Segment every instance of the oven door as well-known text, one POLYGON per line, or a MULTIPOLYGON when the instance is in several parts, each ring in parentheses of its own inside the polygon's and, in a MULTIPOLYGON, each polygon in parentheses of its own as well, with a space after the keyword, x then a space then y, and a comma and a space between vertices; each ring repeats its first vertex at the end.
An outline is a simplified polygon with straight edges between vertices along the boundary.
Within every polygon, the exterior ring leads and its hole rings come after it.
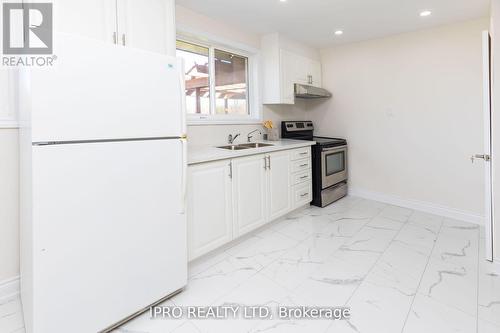
POLYGON ((321 154, 321 161, 322 183, 322 189, 324 189, 341 182, 347 180, 347 146, 340 146, 342 147, 323 148, 321 154))

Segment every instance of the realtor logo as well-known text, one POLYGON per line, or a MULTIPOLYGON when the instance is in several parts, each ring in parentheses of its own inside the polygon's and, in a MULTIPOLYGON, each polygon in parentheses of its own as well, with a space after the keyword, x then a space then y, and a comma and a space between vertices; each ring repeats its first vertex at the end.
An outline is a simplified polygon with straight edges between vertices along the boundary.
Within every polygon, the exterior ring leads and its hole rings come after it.
POLYGON ((53 50, 53 12, 52 3, 3 3, 3 55, 21 55, 36 54, 41 55, 52 54, 53 50))

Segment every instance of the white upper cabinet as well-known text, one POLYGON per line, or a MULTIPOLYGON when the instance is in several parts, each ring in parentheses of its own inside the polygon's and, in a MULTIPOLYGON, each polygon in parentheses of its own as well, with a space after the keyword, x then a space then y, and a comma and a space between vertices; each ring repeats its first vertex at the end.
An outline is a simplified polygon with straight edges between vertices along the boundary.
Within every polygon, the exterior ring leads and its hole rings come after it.
MULTIPOLYGON (((261 47, 263 62, 263 104, 294 104, 295 100, 294 93, 294 83, 322 87, 321 68, 321 62, 298 54, 287 49, 287 44, 282 42, 278 34, 271 34, 263 37, 261 47)), ((297 48, 296 44, 293 45, 297 48)))
POLYGON ((0 128, 4 126, 10 127, 16 120, 16 116, 14 104, 15 99, 14 96, 14 80, 15 74, 14 69, 6 68, 0 68, 0 128))
POLYGON ((99 40, 113 42, 113 34, 116 30, 116 0, 54 0, 53 4, 54 16, 54 27, 56 31, 65 33, 74 34, 99 40))
POLYGON ((165 54, 167 39, 166 35, 167 31, 166 20, 167 9, 165 0, 119 0, 117 13, 118 21, 118 40, 119 44, 165 54))
POLYGON ((308 75, 310 75, 309 80, 310 78, 309 85, 310 85, 318 87, 322 87, 322 71, 321 64, 319 61, 308 59, 308 75))
MULTIPOLYGON (((276 104, 294 104, 294 90, 293 88, 295 83, 301 80, 300 74, 297 67, 298 66, 297 57, 290 53, 284 50, 280 50, 280 55, 281 79, 279 85, 280 89, 280 93, 278 96, 280 103, 276 104)), ((271 104, 271 102, 265 99, 264 104, 268 103, 271 104)))
POLYGON ((55 26, 56 31, 84 36, 124 46, 128 46, 164 54, 175 55, 170 53, 175 51, 175 26, 174 19, 175 5, 173 0, 54 0, 55 26))

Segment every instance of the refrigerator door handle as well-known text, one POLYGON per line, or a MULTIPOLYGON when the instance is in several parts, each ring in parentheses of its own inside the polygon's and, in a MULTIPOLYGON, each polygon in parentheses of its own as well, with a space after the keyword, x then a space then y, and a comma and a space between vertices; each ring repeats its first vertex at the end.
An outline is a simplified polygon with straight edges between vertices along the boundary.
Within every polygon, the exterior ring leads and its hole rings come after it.
POLYGON ((182 146, 182 168, 181 189, 181 214, 185 214, 186 212, 187 200, 187 141, 184 137, 180 139, 182 146))
POLYGON ((185 88, 184 61, 183 59, 179 59, 179 71, 178 69, 179 77, 180 96, 181 104, 181 133, 185 136, 187 132, 186 117, 186 95, 185 88))

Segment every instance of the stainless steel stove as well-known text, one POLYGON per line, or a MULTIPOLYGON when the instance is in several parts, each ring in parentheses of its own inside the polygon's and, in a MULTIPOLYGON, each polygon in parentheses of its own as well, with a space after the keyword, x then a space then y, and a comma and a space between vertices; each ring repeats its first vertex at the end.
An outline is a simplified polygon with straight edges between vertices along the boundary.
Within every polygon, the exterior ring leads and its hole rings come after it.
POLYGON ((312 204, 320 207, 324 207, 334 202, 347 195, 348 190, 347 183, 348 178, 347 155, 347 143, 346 139, 314 136, 314 124, 310 121, 285 121, 281 123, 282 133, 282 138, 301 140, 315 141, 316 145, 312 146, 313 199, 312 204))

